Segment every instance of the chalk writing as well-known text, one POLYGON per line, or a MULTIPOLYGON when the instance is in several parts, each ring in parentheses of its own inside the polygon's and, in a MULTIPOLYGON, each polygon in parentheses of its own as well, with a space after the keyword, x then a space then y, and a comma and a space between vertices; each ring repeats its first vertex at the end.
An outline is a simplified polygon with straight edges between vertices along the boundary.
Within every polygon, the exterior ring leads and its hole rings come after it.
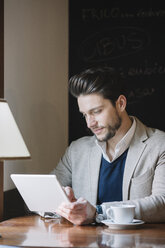
POLYGON ((130 79, 132 77, 146 76, 147 77, 159 75, 165 75, 165 64, 161 64, 158 62, 157 61, 152 63, 153 64, 149 64, 148 59, 143 60, 140 64, 132 66, 129 66, 127 69, 121 66, 119 69, 121 75, 125 78, 127 78, 129 75, 130 79))
POLYGON ((137 102, 141 99, 148 96, 152 96, 155 92, 155 88, 153 87, 149 87, 139 88, 140 87, 132 89, 131 89, 128 94, 128 104, 131 104, 137 102))
POLYGON ((120 18, 120 19, 141 18, 158 18, 165 17, 165 9, 160 9, 154 10, 153 8, 145 9, 138 9, 133 12, 128 11, 115 7, 110 8, 112 9, 104 8, 98 8, 100 9, 94 8, 82 9, 81 12, 81 16, 83 21, 86 22, 91 20, 94 21, 99 21, 111 19, 115 19, 120 18))
POLYGON ((159 17, 164 17, 165 15, 165 9, 163 10, 158 9, 160 10, 153 10, 152 8, 148 10, 141 9, 137 12, 136 16, 141 18, 142 17, 148 18, 159 17))
POLYGON ((139 51, 140 50, 144 49, 149 43, 150 42, 150 38, 148 34, 142 29, 137 28, 133 27, 118 27, 116 28, 115 28, 104 30, 102 32, 94 34, 89 37, 84 41, 82 43, 80 46, 80 57, 86 62, 96 62, 105 61, 110 59, 128 55, 139 51))

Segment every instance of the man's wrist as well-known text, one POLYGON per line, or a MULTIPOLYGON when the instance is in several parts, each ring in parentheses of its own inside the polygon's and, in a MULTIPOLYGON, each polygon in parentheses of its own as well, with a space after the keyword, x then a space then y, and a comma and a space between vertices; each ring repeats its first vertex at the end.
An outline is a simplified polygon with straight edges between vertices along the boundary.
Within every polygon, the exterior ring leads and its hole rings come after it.
POLYGON ((101 205, 96 205, 96 209, 95 220, 97 223, 101 223, 101 222, 104 218, 102 209, 101 205))
POLYGON ((100 205, 96 205, 96 212, 99 214, 103 214, 102 206, 100 205))

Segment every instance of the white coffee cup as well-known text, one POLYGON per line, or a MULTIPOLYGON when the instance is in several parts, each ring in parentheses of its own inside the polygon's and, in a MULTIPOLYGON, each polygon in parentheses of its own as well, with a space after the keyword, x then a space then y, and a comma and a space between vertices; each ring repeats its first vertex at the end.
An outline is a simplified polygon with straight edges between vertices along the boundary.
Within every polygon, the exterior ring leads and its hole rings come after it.
POLYGON ((114 223, 123 224, 131 223, 133 221, 135 213, 135 205, 121 204, 120 205, 116 205, 112 206, 106 210, 106 212, 108 219, 111 219, 114 223))

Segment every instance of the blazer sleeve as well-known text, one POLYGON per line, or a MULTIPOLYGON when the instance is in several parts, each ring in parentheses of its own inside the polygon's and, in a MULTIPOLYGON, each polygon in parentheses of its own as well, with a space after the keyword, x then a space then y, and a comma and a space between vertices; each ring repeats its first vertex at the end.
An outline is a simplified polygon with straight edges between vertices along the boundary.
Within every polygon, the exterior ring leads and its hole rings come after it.
POLYGON ((57 177, 57 178, 63 187, 64 186, 68 186, 72 187, 72 171, 71 167, 70 152, 71 146, 69 146, 66 150, 64 155, 63 156, 60 160, 58 164, 55 169, 51 172, 51 174, 55 174, 57 177))

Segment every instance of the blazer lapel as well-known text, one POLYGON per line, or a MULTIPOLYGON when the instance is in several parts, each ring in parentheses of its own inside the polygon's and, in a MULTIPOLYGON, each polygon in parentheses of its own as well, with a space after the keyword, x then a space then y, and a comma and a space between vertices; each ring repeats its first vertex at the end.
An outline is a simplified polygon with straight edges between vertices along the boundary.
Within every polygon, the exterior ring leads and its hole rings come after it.
POLYGON ((96 145, 92 147, 89 159, 89 171, 90 181, 90 185, 91 193, 90 191, 91 197, 91 203, 96 204, 97 200, 97 196, 99 175, 100 166, 102 154, 101 151, 97 145, 96 145))
POLYGON ((123 179, 123 201, 128 200, 129 196, 129 188, 131 181, 132 176, 140 158, 146 146, 145 142, 144 141, 148 138, 145 127, 140 121, 136 119, 136 125, 137 123, 135 134, 132 140, 129 148, 125 165, 125 167, 123 179))

